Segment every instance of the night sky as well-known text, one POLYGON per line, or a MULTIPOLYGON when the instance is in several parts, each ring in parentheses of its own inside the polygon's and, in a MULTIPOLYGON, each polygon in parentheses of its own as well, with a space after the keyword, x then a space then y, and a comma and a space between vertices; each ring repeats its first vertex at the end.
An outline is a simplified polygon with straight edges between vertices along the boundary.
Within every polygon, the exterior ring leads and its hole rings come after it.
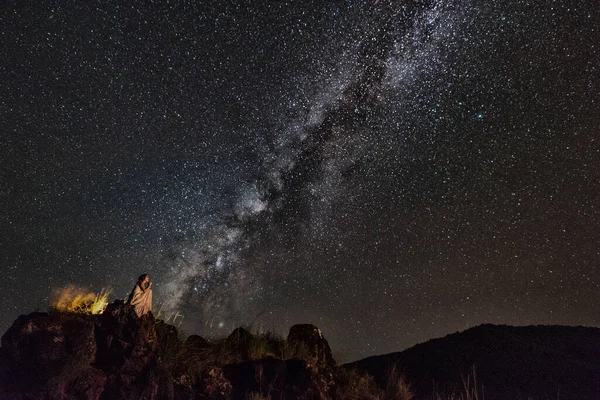
POLYGON ((182 313, 185 332, 221 337, 240 325, 283 333, 298 322, 319 325, 341 362, 394 351, 482 323, 600 325, 600 15, 596 1, 544 0, 484 1, 442 0, 418 1, 224 1, 172 2, 7 1, 0 8, 0 332, 4 332, 18 315, 48 308, 53 291, 70 284, 94 291, 112 286, 114 298, 125 298, 142 272, 152 275, 155 311, 182 313))

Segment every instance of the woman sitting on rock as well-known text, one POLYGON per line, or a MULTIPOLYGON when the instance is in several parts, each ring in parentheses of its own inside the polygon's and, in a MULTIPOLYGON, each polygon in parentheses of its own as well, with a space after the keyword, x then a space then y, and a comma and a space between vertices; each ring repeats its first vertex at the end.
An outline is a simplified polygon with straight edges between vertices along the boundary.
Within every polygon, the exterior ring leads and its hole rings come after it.
POLYGON ((142 274, 138 279, 136 284, 129 297, 128 303, 132 305, 137 316, 140 317, 145 314, 146 314, 152 310, 152 289, 151 291, 152 282, 151 282, 148 274, 142 274))

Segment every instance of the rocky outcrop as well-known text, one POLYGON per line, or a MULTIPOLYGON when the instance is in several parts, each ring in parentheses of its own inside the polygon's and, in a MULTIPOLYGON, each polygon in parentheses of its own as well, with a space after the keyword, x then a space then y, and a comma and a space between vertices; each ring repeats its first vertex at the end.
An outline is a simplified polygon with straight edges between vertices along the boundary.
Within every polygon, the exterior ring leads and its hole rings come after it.
MULTIPOLYGON (((138 317, 129 305, 117 303, 110 304, 99 319, 97 324, 96 337, 98 348, 95 366, 105 372, 107 379, 101 399, 137 398, 138 397, 155 398, 162 387, 160 383, 163 374, 157 372, 159 352, 159 338, 155 328, 156 322, 151 313, 138 317)), ((173 391, 166 389, 167 393, 173 391)))
POLYGON ((331 373, 327 368, 335 365, 329 346, 318 328, 311 325, 297 325, 290 330, 290 343, 279 337, 271 335, 254 336, 245 328, 237 328, 226 338, 209 342, 197 335, 190 336, 184 341, 180 338, 176 328, 161 321, 156 321, 151 313, 138 318, 130 306, 118 301, 109 305, 102 315, 69 314, 57 312, 22 315, 2 337, 0 351, 0 398, 20 400, 30 399, 99 400, 128 399, 244 399, 251 393, 278 398, 327 399, 331 384, 331 373), (284 353, 293 359, 281 359, 273 356, 284 353))
POLYGON ((185 344, 189 349, 198 350, 204 349, 210 346, 209 345, 208 343, 205 339, 198 335, 190 335, 186 340, 185 344))
MULTIPOLYGON (((174 397, 164 396, 164 387, 173 387, 171 378, 165 377, 158 364, 160 338, 155 327, 157 323, 151 314, 138 318, 129 305, 116 302, 107 307, 106 311, 100 316, 54 312, 48 313, 35 313, 20 316, 1 338, 0 398, 8 398, 91 399, 95 400, 143 397, 153 399, 174 397)), ((163 326, 161 331, 168 337, 170 329, 163 326)))
POLYGON ((287 339, 289 344, 300 349, 300 351, 305 350, 310 358, 312 358, 317 366, 333 368, 336 364, 329 345, 327 341, 324 337, 321 330, 316 326, 309 324, 302 324, 298 325, 295 325, 290 328, 289 334, 287 339))
POLYGON ((228 349, 233 353, 239 355, 238 361, 248 360, 250 356, 250 346, 252 341, 254 337, 248 330, 242 327, 238 327, 227 337, 226 342, 228 349))
POLYGON ((70 361, 75 359, 84 364, 92 363, 95 359, 97 348, 95 337, 95 324, 91 316, 53 313, 33 313, 27 316, 21 315, 1 338, 1 345, 5 361, 10 367, 11 381, 21 382, 30 387, 36 386, 38 382, 46 382, 56 371, 64 368, 70 361))
POLYGON ((109 372, 114 369, 118 369, 120 373, 136 376, 146 369, 156 364, 159 344, 155 328, 156 322, 152 314, 146 314, 139 319, 129 305, 114 303, 107 307, 105 311, 100 317, 97 324, 96 338, 98 351, 96 361, 98 367, 109 372))
POLYGON ((229 342, 233 342, 243 344, 249 344, 250 342, 254 337, 248 330, 242 327, 238 327, 229 335, 227 339, 229 342))

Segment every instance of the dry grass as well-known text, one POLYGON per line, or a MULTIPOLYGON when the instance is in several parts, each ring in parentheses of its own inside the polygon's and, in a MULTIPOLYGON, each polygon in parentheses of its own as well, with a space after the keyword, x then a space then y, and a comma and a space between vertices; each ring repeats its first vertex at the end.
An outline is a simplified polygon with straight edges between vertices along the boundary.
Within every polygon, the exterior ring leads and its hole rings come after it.
POLYGON ((58 311, 68 313, 93 314, 102 314, 108 305, 108 298, 111 293, 111 288, 104 288, 98 293, 91 292, 71 285, 56 291, 53 296, 52 307, 58 311))
POLYGON ((248 355, 249 359, 254 360, 262 359, 268 356, 276 357, 274 349, 275 343, 271 338, 266 335, 257 335, 252 338, 248 346, 248 355))
POLYGON ((479 400, 478 386, 477 381, 477 375, 475 366, 472 366, 471 371, 466 377, 461 374, 462 381, 464 393, 464 400, 479 400))
POLYGON ((112 289, 108 288, 102 288, 100 292, 96 294, 89 307, 91 314, 99 314, 103 313, 109 303, 108 298, 112 291, 112 289))
POLYGON ((372 376, 360 371, 353 369, 338 368, 334 376, 335 385, 333 391, 333 398, 336 399, 359 400, 381 400, 383 396, 383 392, 379 389, 372 376))
MULTIPOLYGON (((461 373, 462 386, 462 390, 457 393, 442 394, 434 393, 434 400, 480 400, 479 384, 477 378, 476 367, 473 365, 470 372, 466 376, 461 373)), ((483 391, 483 387, 481 387, 481 400, 485 399, 483 391)))
POLYGON ((221 369, 226 365, 249 360, 258 360, 270 357, 286 360, 291 359, 299 359, 311 362, 310 350, 304 345, 290 345, 285 337, 269 333, 253 334, 247 342, 239 341, 234 338, 208 338, 206 347, 196 348, 188 344, 179 336, 179 340, 175 340, 170 344, 166 344, 160 358, 175 370, 177 375, 184 374, 190 377, 195 384, 203 373, 212 369, 221 369))
POLYGON ((209 347, 203 350, 205 356, 209 359, 213 359, 215 367, 237 362, 248 360, 258 360, 267 357, 272 357, 284 360, 291 359, 299 359, 307 361, 311 361, 311 354, 307 346, 301 343, 296 345, 291 345, 285 337, 269 333, 255 334, 247 343, 240 343, 234 340, 226 338, 208 339, 209 347))
POLYGON ((386 388, 384 396, 385 400, 414 400, 414 393, 403 375, 399 373, 398 368, 394 365, 390 370, 387 375, 386 384, 386 388))
POLYGON ((292 344, 287 341, 287 339, 283 339, 278 349, 280 358, 285 360, 286 359, 298 359, 306 361, 314 361, 314 357, 309 348, 306 344, 302 343, 292 344))
POLYGON ((209 339, 206 347, 198 348, 189 345, 183 342, 177 350, 175 367, 179 372, 188 374, 195 382, 202 372, 217 368, 221 368, 226 365, 242 361, 242 357, 237 350, 227 338, 221 338, 219 339, 209 339))

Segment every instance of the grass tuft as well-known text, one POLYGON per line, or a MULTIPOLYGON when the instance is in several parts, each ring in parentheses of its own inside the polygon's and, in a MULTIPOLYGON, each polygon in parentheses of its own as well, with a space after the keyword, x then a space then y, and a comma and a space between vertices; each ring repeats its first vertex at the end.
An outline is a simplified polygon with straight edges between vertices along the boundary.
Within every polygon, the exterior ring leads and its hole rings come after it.
POLYGON ((108 298, 111 293, 111 288, 104 288, 98 293, 92 292, 70 285, 56 291, 53 296, 52 307, 55 310, 66 313, 93 314, 102 314, 108 305, 108 298))
POLYGON ((396 365, 394 365, 390 370, 387 375, 386 384, 386 388, 384 398, 386 400, 414 400, 414 393, 409 385, 406 381, 405 377, 400 373, 396 365))

